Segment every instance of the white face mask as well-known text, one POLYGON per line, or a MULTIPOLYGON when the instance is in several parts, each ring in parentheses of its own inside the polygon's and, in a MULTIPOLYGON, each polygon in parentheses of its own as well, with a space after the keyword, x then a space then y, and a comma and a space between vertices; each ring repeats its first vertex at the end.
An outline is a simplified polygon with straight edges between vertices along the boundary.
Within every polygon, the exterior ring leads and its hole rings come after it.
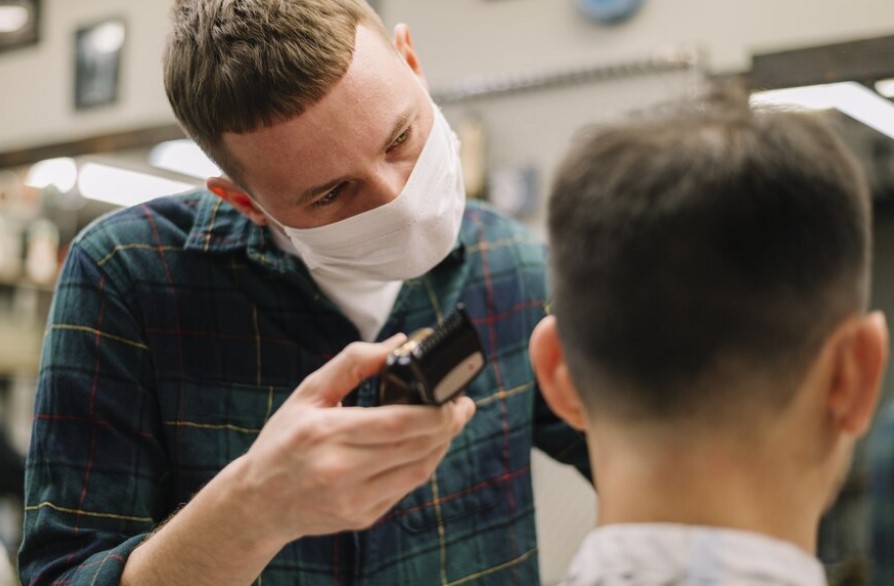
POLYGON ((460 228, 465 199, 464 184, 459 156, 459 141, 437 107, 433 106, 434 122, 429 136, 405 186, 394 200, 371 210, 322 227, 303 230, 279 224, 310 271, 355 280, 399 281, 423 275, 445 258, 454 245, 460 228))

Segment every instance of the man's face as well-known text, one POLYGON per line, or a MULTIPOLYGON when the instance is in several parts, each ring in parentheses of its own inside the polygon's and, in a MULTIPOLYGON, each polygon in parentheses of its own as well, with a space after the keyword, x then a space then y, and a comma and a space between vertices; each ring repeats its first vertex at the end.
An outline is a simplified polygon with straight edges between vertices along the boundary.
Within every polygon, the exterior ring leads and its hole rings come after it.
POLYGON ((414 71, 399 53, 374 31, 360 25, 357 32, 354 57, 344 77, 318 102, 297 117, 251 133, 224 135, 224 145, 240 165, 245 186, 266 211, 284 225, 299 228, 313 228, 339 221, 390 202, 403 188, 421 152, 432 127, 434 114, 429 96, 420 81, 420 73, 413 57, 414 71))

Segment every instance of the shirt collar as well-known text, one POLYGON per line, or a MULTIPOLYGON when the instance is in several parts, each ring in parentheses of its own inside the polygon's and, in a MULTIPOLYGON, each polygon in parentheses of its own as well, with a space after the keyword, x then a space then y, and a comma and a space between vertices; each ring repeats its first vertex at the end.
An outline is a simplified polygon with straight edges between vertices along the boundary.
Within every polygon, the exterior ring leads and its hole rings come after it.
POLYGON ((184 246, 186 250, 200 251, 207 254, 226 253, 244 251, 249 259, 278 272, 291 273, 306 272, 301 262, 276 246, 268 230, 251 222, 234 208, 215 195, 205 190, 199 190, 197 201, 195 219, 184 246))
POLYGON ((218 197, 205 190, 199 189, 197 193, 196 215, 185 244, 185 249, 206 252, 229 252, 244 248, 249 241, 255 239, 252 228, 256 226, 233 208, 218 197))

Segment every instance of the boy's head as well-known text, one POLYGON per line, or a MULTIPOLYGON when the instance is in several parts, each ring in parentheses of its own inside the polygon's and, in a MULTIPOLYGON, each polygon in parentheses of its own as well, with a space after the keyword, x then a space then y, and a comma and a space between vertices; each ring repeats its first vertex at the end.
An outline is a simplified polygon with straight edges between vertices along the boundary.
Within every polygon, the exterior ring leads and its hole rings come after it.
POLYGON ((871 234, 869 194, 857 164, 818 117, 802 113, 751 110, 744 95, 719 94, 691 104, 592 132, 572 148, 557 174, 548 208, 555 318, 548 318, 532 339, 532 358, 545 394, 557 412, 579 426, 607 424, 645 438, 653 431, 687 434, 734 431, 746 438, 788 410, 805 384, 826 386, 816 409, 838 409, 846 431, 859 435, 868 423, 886 354, 884 319, 864 316, 869 288, 871 234))

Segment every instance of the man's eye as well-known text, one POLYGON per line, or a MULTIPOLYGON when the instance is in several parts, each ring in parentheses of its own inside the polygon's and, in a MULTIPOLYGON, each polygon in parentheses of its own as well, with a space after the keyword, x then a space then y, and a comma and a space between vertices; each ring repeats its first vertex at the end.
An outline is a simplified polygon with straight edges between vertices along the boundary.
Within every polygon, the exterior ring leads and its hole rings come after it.
POLYGON ((406 142, 410 135, 411 131, 411 127, 409 127, 395 138, 389 150, 397 147, 406 142))
POLYGON ((344 183, 338 185, 334 188, 322 196, 313 201, 312 205, 315 207, 323 207, 329 205, 335 201, 338 197, 340 193, 344 186, 344 183))

